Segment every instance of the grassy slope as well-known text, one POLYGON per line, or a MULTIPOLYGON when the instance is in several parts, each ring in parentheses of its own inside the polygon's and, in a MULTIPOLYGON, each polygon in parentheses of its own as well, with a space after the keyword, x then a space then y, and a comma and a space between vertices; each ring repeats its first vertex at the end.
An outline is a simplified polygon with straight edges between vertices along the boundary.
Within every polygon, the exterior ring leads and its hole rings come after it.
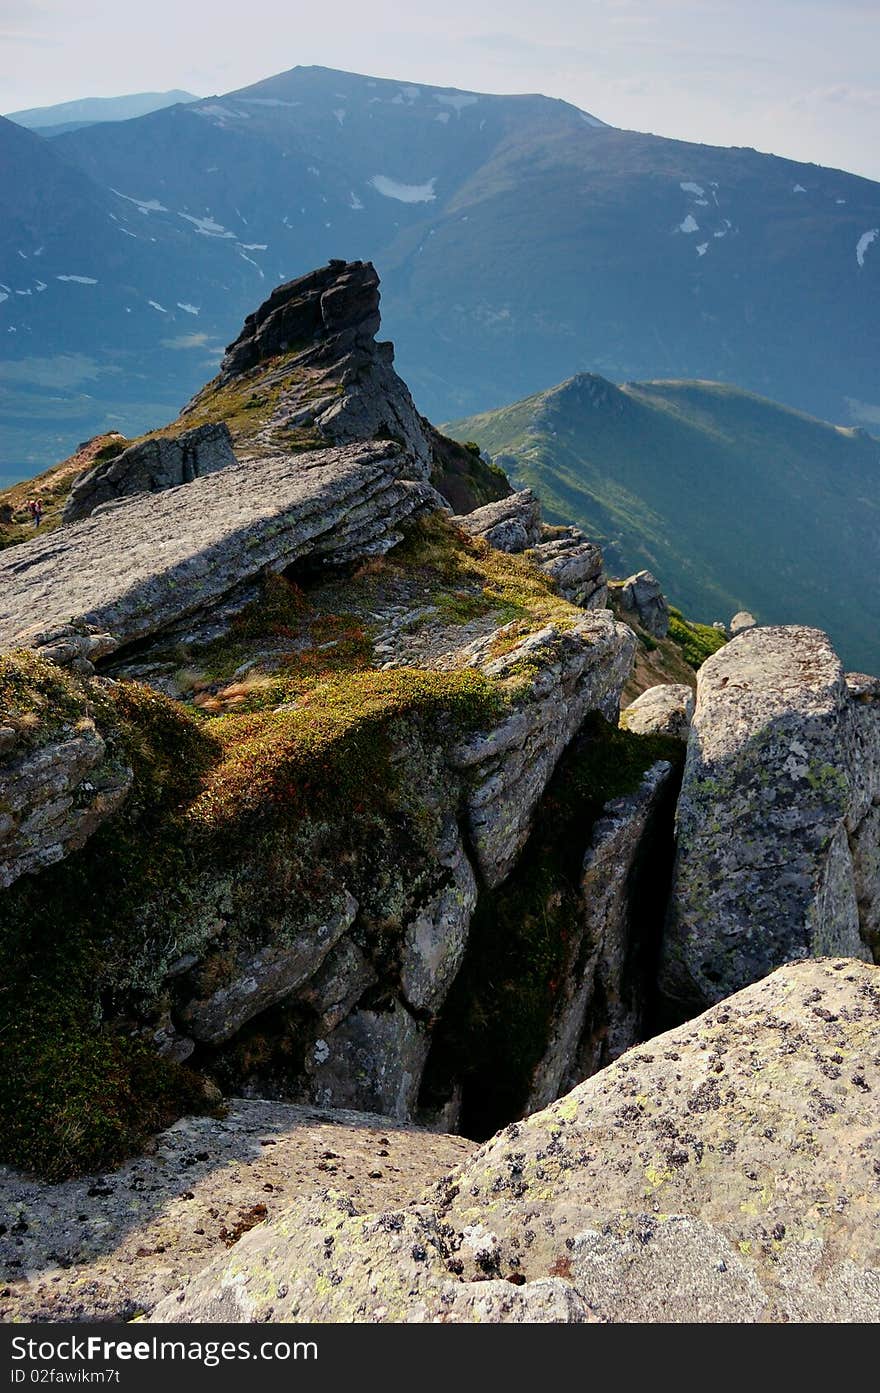
POLYGON ((447 428, 455 438, 475 440, 512 473, 516 482, 535 486, 552 521, 576 521, 605 546, 612 571, 652 568, 685 611, 702 619, 727 618, 736 608, 751 608, 763 622, 807 622, 829 629, 849 666, 880 670, 880 639, 876 625, 873 580, 880 557, 880 442, 869 436, 830 425, 735 388, 705 382, 654 382, 617 388, 585 375, 511 406, 457 422, 447 428))

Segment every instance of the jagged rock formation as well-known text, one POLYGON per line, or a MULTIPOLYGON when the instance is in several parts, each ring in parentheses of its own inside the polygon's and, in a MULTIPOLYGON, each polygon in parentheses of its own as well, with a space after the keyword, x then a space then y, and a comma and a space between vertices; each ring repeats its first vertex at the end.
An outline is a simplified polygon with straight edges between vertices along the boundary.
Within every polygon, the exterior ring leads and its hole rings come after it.
POLYGON ((568 973, 549 1028, 547 1048, 533 1075, 526 1113, 535 1112, 603 1067, 642 1038, 651 979, 659 946, 663 915, 657 900, 663 879, 657 868, 664 862, 664 832, 669 833, 669 805, 675 794, 672 765, 662 760, 649 768, 635 793, 610 802, 595 825, 584 857, 581 879, 581 917, 575 928, 571 956, 572 970, 568 973))
POLYGON ((661 734, 687 741, 694 710, 695 696, 693 689, 685 684, 670 684, 650 687, 633 702, 621 711, 620 718, 621 727, 635 734, 661 734))
POLYGON ((642 570, 623 581, 620 591, 620 601, 623 612, 632 614, 643 629, 656 638, 665 638, 669 627, 669 608, 658 580, 648 571, 642 570))
POLYGON ((569 601, 588 609, 601 608, 606 604, 608 589, 601 550, 578 529, 571 527, 550 527, 542 523, 540 503, 531 489, 523 489, 456 519, 461 527, 471 535, 481 537, 499 550, 514 554, 528 550, 533 562, 555 581, 561 594, 569 601))
POLYGON ((57 645, 72 641, 71 656, 82 656, 82 637, 100 638, 99 656, 144 638, 230 597, 266 572, 280 570, 296 562, 329 567, 383 553, 401 539, 400 523, 426 510, 444 506, 431 485, 420 481, 421 465, 394 445, 367 444, 298 456, 279 454, 245 462, 196 479, 182 488, 138 496, 56 533, 38 537, 4 553, 0 562, 0 651, 27 645, 63 662, 67 653, 57 645))
POLYGON ((434 456, 426 429, 407 388, 393 368, 393 344, 374 342, 380 325, 378 276, 371 262, 333 262, 305 276, 277 287, 263 304, 247 318, 239 337, 229 346, 217 378, 197 395, 182 414, 182 420, 212 409, 222 401, 224 389, 258 376, 262 394, 274 401, 249 448, 279 447, 290 433, 311 431, 318 437, 313 443, 344 444, 373 439, 396 439, 416 461, 421 478, 428 476, 434 456))
POLYGON ((845 959, 791 964, 692 1021, 629 1052, 549 1108, 505 1129, 406 1209, 369 1212, 337 1191, 300 1199, 275 1221, 257 1227, 152 1311, 156 1321, 437 1321, 479 1318, 482 1300, 496 1319, 532 1319, 541 1306, 557 1320, 747 1322, 876 1320, 880 1293, 880 1195, 876 1177, 878 1064, 873 1046, 880 1020, 879 970, 845 959), (504 1285, 516 1284, 522 1302, 505 1301, 504 1285))
POLYGON ((76 521, 93 513, 100 507, 139 493, 160 491, 177 486, 237 463, 229 430, 224 422, 194 428, 175 436, 157 436, 131 446, 103 461, 75 480, 64 506, 62 517, 64 524, 76 521))
POLYGON ((748 629, 706 662, 698 674, 697 698, 677 819, 677 856, 662 970, 663 992, 689 1007, 715 1001, 791 959, 831 952, 868 959, 880 883, 867 869, 876 835, 876 809, 880 796, 880 684, 857 678, 850 687, 827 637, 819 630, 791 626, 748 629))

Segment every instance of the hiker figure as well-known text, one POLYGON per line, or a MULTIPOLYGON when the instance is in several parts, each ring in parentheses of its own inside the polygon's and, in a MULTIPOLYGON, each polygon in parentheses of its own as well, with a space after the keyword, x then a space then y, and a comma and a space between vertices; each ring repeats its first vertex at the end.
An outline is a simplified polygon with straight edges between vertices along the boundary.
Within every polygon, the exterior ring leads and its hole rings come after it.
POLYGON ((42 503, 38 498, 32 502, 32 514, 35 528, 39 528, 42 519, 43 509, 42 503))

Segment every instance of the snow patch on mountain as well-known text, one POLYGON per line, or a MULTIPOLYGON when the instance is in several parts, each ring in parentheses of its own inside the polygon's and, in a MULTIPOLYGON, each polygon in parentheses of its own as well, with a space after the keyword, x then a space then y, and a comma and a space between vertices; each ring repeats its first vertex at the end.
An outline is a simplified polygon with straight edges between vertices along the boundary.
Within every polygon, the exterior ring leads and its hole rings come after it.
POLYGON ((434 189, 436 178, 432 178, 423 184, 407 184, 378 174, 371 177, 368 182, 376 191, 385 197, 404 203, 418 203, 435 201, 436 196, 434 189))
POLYGON ((687 234, 693 233, 699 231, 699 225, 691 213, 689 213, 679 226, 679 230, 687 234))
POLYGON ((111 188, 111 192, 138 207, 139 211, 144 214, 148 214, 151 212, 165 212, 170 211, 157 199, 142 200, 125 194, 115 188, 111 188))
POLYGON ((194 225, 199 233, 203 235, 223 239, 233 239, 236 235, 211 218, 200 218, 184 213, 178 213, 179 217, 188 221, 194 225))
POLYGON ((862 234, 858 241, 856 248, 856 256, 858 265, 860 268, 864 266, 865 254, 868 248, 880 234, 880 228, 873 228, 862 234))
POLYGON ((693 194, 700 198, 705 198, 705 191, 700 185, 694 182, 687 181, 683 181, 678 185, 682 191, 693 194))

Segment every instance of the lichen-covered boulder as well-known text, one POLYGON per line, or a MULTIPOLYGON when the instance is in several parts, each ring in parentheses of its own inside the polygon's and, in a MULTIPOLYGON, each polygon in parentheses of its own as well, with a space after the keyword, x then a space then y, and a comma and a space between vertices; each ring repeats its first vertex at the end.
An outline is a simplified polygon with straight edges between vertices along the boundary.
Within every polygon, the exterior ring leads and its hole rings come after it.
POLYGON ((602 551, 576 527, 561 528, 544 528, 542 534, 544 539, 532 548, 531 556, 535 564, 555 581, 562 596, 571 602, 587 609, 604 608, 608 597, 608 586, 602 551))
POLYGON ((647 689, 627 707, 621 711, 620 720, 621 727, 635 734, 653 734, 666 735, 687 741, 695 703, 694 689, 684 684, 661 684, 647 689))
POLYGON ((740 633, 748 629, 755 627, 757 622, 753 614, 747 611, 740 611, 732 616, 729 626, 729 632, 731 637, 735 637, 740 633))
POLYGON ((665 996, 687 1010, 724 997, 788 960, 834 952, 871 960, 859 923, 880 896, 880 884, 862 885, 861 908, 855 880, 869 865, 870 849, 859 845, 875 799, 880 753, 880 728, 871 691, 855 702, 828 637, 816 629, 792 626, 748 629, 713 656, 701 667, 677 822, 678 847, 660 980, 665 996))
POLYGON ((442 1321, 451 1305, 469 1319, 479 1318, 471 1298, 485 1280, 514 1285, 522 1298, 497 1312, 502 1320, 522 1320, 555 1280, 552 1309, 556 1320, 712 1322, 876 1322, 880 1308, 880 1121, 874 1100, 879 1088, 880 970, 848 959, 792 963, 687 1024, 637 1047, 548 1108, 506 1128, 408 1208, 370 1214, 332 1191, 295 1204, 272 1223, 257 1227, 153 1310, 156 1321, 442 1321))

